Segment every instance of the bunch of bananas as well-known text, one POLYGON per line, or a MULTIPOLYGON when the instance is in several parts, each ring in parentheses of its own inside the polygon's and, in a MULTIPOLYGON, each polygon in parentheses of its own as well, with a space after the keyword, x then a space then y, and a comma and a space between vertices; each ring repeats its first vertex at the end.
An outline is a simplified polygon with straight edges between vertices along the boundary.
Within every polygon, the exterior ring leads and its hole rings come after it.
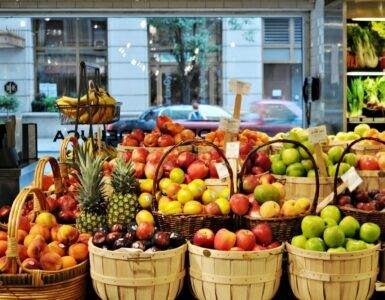
MULTIPOLYGON (((79 104, 79 124, 86 124, 90 123, 94 124, 103 123, 108 123, 114 118, 115 112, 116 100, 111 96, 103 89, 99 88, 98 90, 93 88, 88 91, 88 102, 87 99, 87 95, 81 96, 79 104)), ((78 99, 70 97, 64 96, 56 100, 56 102, 61 112, 74 121, 76 121, 77 111, 78 99)))

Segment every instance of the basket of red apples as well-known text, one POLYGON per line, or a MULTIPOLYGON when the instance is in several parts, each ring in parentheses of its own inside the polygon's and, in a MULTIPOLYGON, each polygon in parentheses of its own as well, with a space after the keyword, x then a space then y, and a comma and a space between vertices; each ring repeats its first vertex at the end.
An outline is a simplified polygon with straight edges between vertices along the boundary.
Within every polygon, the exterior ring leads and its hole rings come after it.
POLYGON ((240 229, 236 233, 223 228, 214 233, 211 229, 205 228, 198 230, 194 235, 192 241, 188 243, 189 259, 189 272, 192 289, 195 298, 207 300, 232 299, 272 299, 278 290, 282 272, 282 259, 284 248, 283 244, 277 241, 273 241, 273 235, 272 228, 266 223, 261 223, 250 230, 246 229, 240 229))
POLYGON ((79 234, 78 230, 70 225, 58 225, 54 215, 46 211, 46 204, 43 192, 39 188, 24 188, 16 198, 13 203, 9 219, 8 233, 0 231, 0 280, 2 284, 0 288, 1 297, 12 300, 16 295, 22 299, 57 299, 60 290, 60 299, 79 299, 85 297, 85 290, 88 261, 88 241, 91 236, 87 234, 79 234), (30 214, 31 220, 22 215, 24 204, 30 193, 35 196, 34 214, 30 214))
POLYGON ((240 193, 233 195, 230 199, 231 210, 236 215, 241 216, 241 223, 244 228, 252 228, 256 225, 262 223, 268 223, 271 227, 276 236, 277 240, 282 241, 289 240, 300 231, 299 225, 302 218, 308 214, 314 212, 316 207, 319 193, 319 177, 317 167, 315 170, 315 191, 313 200, 305 197, 286 199, 285 192, 284 183, 277 181, 273 175, 268 173, 271 164, 267 155, 259 151, 265 147, 277 143, 290 143, 302 148, 307 154, 312 163, 316 166, 315 161, 311 153, 305 146, 300 143, 295 141, 282 139, 270 141, 252 150, 247 157, 239 175, 239 189, 240 193), (250 167, 252 171, 256 168, 260 169, 260 173, 250 172, 250 167))
POLYGON ((90 270, 95 290, 101 299, 139 299, 175 299, 182 289, 185 272, 184 259, 187 249, 186 240, 177 233, 157 230, 151 222, 132 222, 126 226, 118 224, 113 225, 110 231, 102 228, 97 231, 89 242, 90 256, 90 270))
POLYGON ((167 150, 158 163, 154 178, 154 183, 152 191, 154 196, 153 207, 152 212, 159 227, 163 230, 170 230, 181 234, 187 238, 191 238, 198 229, 206 227, 211 228, 215 230, 220 228, 230 221, 230 207, 229 198, 233 193, 233 173, 230 165, 223 153, 219 148, 212 143, 204 140, 199 139, 182 142, 167 150), (228 177, 222 180, 218 179, 215 163, 223 163, 227 173, 228 177), (174 155, 177 148, 186 149, 187 146, 192 147, 192 151, 182 151, 170 161, 169 157, 174 155), (216 151, 208 152, 199 152, 202 146, 206 148, 211 147, 216 151), (170 169, 165 169, 166 164, 172 165, 170 169))

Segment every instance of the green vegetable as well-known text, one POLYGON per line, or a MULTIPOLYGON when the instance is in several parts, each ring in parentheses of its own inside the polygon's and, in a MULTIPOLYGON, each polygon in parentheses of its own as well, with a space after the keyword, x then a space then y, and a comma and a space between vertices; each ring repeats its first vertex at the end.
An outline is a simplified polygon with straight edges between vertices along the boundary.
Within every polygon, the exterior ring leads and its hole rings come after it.
POLYGON ((385 22, 373 22, 375 21, 371 22, 371 29, 377 33, 380 38, 385 39, 385 22))
POLYGON ((385 77, 379 77, 377 80, 377 87, 378 95, 378 99, 380 103, 385 103, 385 77))
POLYGON ((365 98, 367 102, 378 102, 377 93, 378 92, 377 87, 377 82, 376 80, 369 77, 368 77, 362 82, 363 84, 364 91, 365 95, 365 98))
POLYGON ((363 81, 362 82, 361 78, 356 78, 351 81, 350 86, 347 91, 348 110, 351 117, 360 116, 362 113, 362 109, 364 105, 364 101, 365 97, 363 81))

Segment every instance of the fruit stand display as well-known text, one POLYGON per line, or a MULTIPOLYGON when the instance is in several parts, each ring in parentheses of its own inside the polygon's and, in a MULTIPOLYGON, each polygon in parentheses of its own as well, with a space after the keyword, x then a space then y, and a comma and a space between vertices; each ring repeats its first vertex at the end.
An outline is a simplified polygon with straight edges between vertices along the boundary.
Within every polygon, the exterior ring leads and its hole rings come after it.
POLYGON ((379 270, 379 250, 381 244, 377 244, 381 234, 379 226, 370 222, 361 224, 351 216, 347 216, 341 219, 341 213, 337 207, 331 205, 325 207, 321 212, 320 216, 310 215, 305 217, 301 224, 302 234, 294 237, 286 246, 288 253, 288 268, 290 284, 293 292, 297 298, 302 299, 369 299, 374 292, 376 280, 379 270))
POLYGON ((1 240, 0 277, 2 284, 0 288, 0 299, 56 299, 60 290, 60 299, 78 299, 85 297, 85 287, 88 267, 88 248, 87 243, 90 235, 80 235, 77 229, 70 225, 58 225, 54 216, 50 213, 45 211, 46 207, 45 196, 39 188, 25 188, 19 194, 12 204, 8 227, 8 233, 0 231, 1 240), (22 216, 24 204, 30 194, 34 194, 35 198, 33 224, 27 218, 22 216))

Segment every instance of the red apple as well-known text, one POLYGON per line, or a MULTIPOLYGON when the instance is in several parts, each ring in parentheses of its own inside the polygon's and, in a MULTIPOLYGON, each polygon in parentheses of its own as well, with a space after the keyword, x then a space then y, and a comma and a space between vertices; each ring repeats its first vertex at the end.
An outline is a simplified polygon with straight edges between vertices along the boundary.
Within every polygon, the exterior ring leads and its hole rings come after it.
POLYGON ((260 176, 260 183, 263 184, 270 184, 275 182, 276 181, 275 177, 271 174, 264 174, 260 176))
POLYGON ((264 173, 264 171, 261 167, 257 166, 253 166, 255 167, 252 167, 251 173, 254 175, 259 175, 263 173, 264 173))
POLYGON ((148 152, 144 147, 138 147, 140 148, 135 148, 132 153, 132 161, 135 162, 142 163, 146 163, 146 159, 149 153, 148 152))
POLYGON ((176 168, 177 166, 175 162, 171 160, 167 160, 163 165, 163 176, 164 176, 168 177, 172 169, 176 168))
POLYGON ((217 161, 213 160, 211 162, 210 160, 209 167, 209 174, 210 178, 218 178, 218 175, 217 170, 215 164, 216 166, 217 161))
POLYGON ((267 246, 267 249, 271 249, 276 248, 282 245, 277 241, 276 241, 274 242, 273 242, 267 246))
POLYGON ((211 160, 212 160, 212 156, 211 156, 210 152, 202 152, 204 153, 199 153, 198 156, 198 160, 199 160, 205 163, 206 167, 207 166, 209 165, 211 160))
POLYGON ((380 169, 377 158, 371 155, 362 155, 359 159, 358 164, 358 168, 361 170, 378 170, 380 169))
POLYGON ((243 188, 244 192, 248 193, 252 193, 254 190, 256 186, 260 184, 260 180, 258 176, 254 175, 247 175, 243 180, 243 188))
POLYGON ((222 228, 215 234, 214 241, 214 248, 217 250, 227 251, 234 247, 236 242, 236 234, 226 229, 222 228))
POLYGON ((222 159, 220 154, 219 154, 217 150, 213 149, 211 149, 209 153, 210 153, 212 161, 213 160, 220 160, 222 159))
POLYGON ((197 157, 196 154, 188 151, 183 151, 185 152, 180 153, 177 158, 176 163, 179 167, 184 168, 188 168, 190 164, 194 162, 195 161, 197 157))
POLYGON ((190 175, 186 174, 185 175, 185 181, 187 184, 191 182, 193 180, 190 175))
POLYGON ((126 163, 131 160, 132 156, 132 152, 128 151, 127 151, 122 154, 122 158, 126 163))
POLYGON ((59 212, 58 216, 60 223, 67 224, 71 224, 75 223, 76 219, 75 214, 73 210, 63 210, 59 212))
POLYGON ((213 248, 214 244, 214 238, 215 236, 212 230, 207 228, 205 228, 198 230, 194 235, 193 240, 193 244, 202 247, 209 248, 213 248))
POLYGON ((77 207, 77 203, 75 199, 72 197, 68 195, 63 195, 58 199, 58 203, 59 203, 63 211, 64 210, 73 210, 77 207))
POLYGON ((256 240, 254 234, 249 230, 245 229, 241 229, 236 232, 236 246, 241 248, 246 251, 252 250, 256 244, 256 240))
POLYGON ((252 231, 256 239, 257 244, 258 243, 260 243, 263 245, 268 245, 272 242, 273 236, 273 234, 270 226, 266 223, 261 223, 257 225, 250 231, 252 231))
POLYGON ((60 205, 58 200, 56 194, 51 194, 53 195, 49 195, 46 199, 46 201, 48 205, 49 211, 53 212, 60 208, 60 205))
POLYGON ((136 230, 136 237, 141 240, 146 240, 150 238, 151 238, 154 233, 155 229, 153 224, 149 222, 143 222, 139 224, 136 230))
POLYGON ((170 135, 166 134, 162 135, 158 138, 158 143, 159 147, 166 147, 171 146, 175 144, 174 138, 170 135))
POLYGON ((377 155, 378 163, 381 170, 385 170, 385 153, 383 152, 379 152, 377 155))
POLYGON ((249 210, 248 214, 247 214, 250 219, 257 219, 261 217, 260 212, 260 206, 258 202, 254 200, 251 204, 251 206, 249 210))
POLYGON ((350 204, 351 202, 351 197, 347 195, 342 195, 344 196, 339 197, 338 202, 339 205, 343 206, 347 204, 350 204))
POLYGON ((135 177, 139 179, 144 177, 144 173, 145 165, 144 163, 134 163, 135 177))
POLYGON ((143 131, 141 129, 137 128, 132 131, 131 136, 137 140, 138 142, 142 142, 144 140, 144 136, 145 136, 143 131))
POLYGON ((145 177, 148 179, 153 179, 155 178, 155 174, 157 166, 156 164, 149 162, 147 163, 146 164, 144 169, 145 177))
POLYGON ((252 251, 258 251, 265 250, 268 249, 264 246, 259 244, 257 244, 253 247, 252 251))
POLYGON ((254 142, 251 140, 249 140, 245 143, 241 143, 240 148, 240 156, 243 157, 247 156, 248 153, 252 150, 254 146, 254 142))
POLYGON ((269 156, 264 152, 257 152, 255 158, 255 162, 254 160, 255 165, 261 167, 264 171, 268 171, 269 170, 271 166, 271 162, 269 156))
POLYGON ((203 162, 199 161, 196 161, 189 165, 189 166, 187 170, 187 174, 191 177, 191 180, 198 179, 204 179, 208 174, 209 170, 208 168, 203 162))
POLYGON ((245 250, 239 247, 233 247, 229 250, 232 251, 245 251, 245 250))
POLYGON ((159 150, 155 150, 157 151, 154 151, 148 154, 146 161, 146 162, 157 163, 159 162, 163 155, 163 152, 159 150))
POLYGON ((222 215, 219 205, 215 202, 212 202, 204 206, 206 214, 211 215, 222 215))
POLYGON ((249 200, 247 196, 242 194, 235 194, 231 196, 230 201, 230 206, 232 211, 236 214, 240 216, 241 216, 247 213, 249 209, 249 200))

